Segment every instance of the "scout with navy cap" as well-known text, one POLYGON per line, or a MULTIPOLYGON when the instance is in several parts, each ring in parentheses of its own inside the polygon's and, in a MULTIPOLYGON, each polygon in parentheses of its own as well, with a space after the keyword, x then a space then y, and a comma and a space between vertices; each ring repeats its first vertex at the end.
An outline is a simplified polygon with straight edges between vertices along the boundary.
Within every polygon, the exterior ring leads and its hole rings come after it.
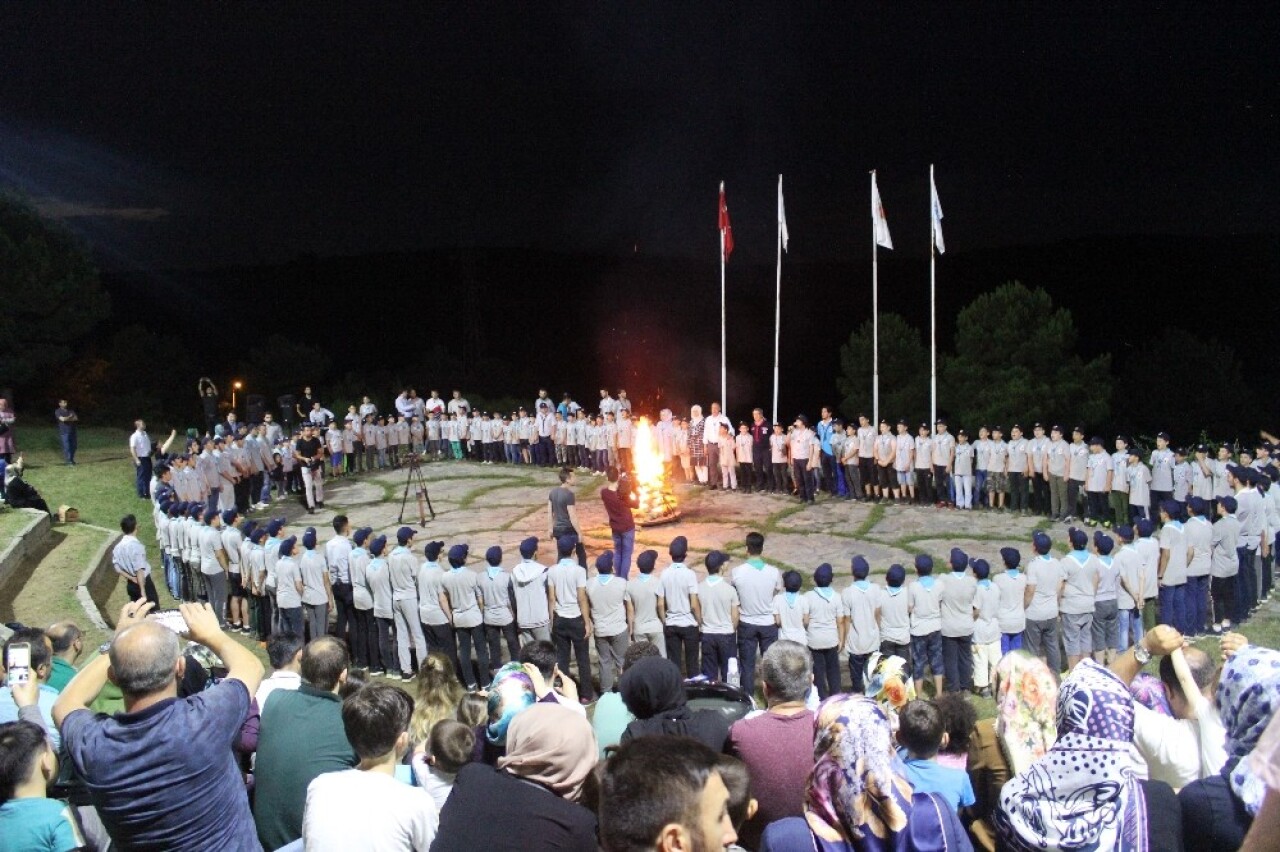
POLYGON ((490 660, 484 625, 484 601, 476 572, 465 567, 469 554, 468 544, 460 543, 450 547, 447 553, 449 568, 442 577, 441 584, 446 597, 456 639, 460 664, 460 673, 469 691, 477 689, 490 677, 490 660), (474 647, 476 662, 471 658, 474 647))
POLYGON ((880 649, 883 654, 897 656, 906 661, 911 662, 909 595, 908 589, 905 585, 906 571, 901 564, 893 563, 887 569, 885 577, 886 584, 881 601, 881 619, 880 623, 881 639, 880 649))
POLYGON ((1211 590, 1215 621, 1212 629, 1216 633, 1230 630, 1234 621, 1238 620, 1239 606, 1236 596, 1241 565, 1237 549, 1240 535, 1240 522, 1235 513, 1238 507, 1235 497, 1225 496, 1217 501, 1218 520, 1212 524, 1211 590))
POLYGON ((366 569, 366 581, 372 598, 376 640, 370 647, 371 666, 379 672, 385 671, 388 675, 393 677, 401 675, 397 659, 394 630, 395 604, 388 562, 384 555, 388 543, 386 535, 379 535, 370 542, 368 549, 371 558, 366 569))
POLYGON ((550 641, 550 594, 547 576, 548 568, 535 560, 539 545, 538 538, 528 537, 521 542, 519 547, 521 559, 512 572, 518 633, 521 644, 539 640, 550 641))
POLYGON ((483 604, 484 637, 488 648, 488 671, 485 676, 490 680, 493 673, 502 666, 502 646, 505 639, 509 661, 517 661, 519 651, 519 641, 512 602, 514 595, 511 575, 502 569, 503 549, 495 544, 489 547, 485 554, 486 568, 478 577, 478 588, 483 604))
POLYGON ((814 588, 804 594, 801 598, 801 606, 807 617, 806 633, 808 646, 813 659, 813 675, 820 699, 841 692, 840 681, 840 651, 844 640, 842 625, 847 614, 842 599, 830 588, 834 574, 832 566, 828 563, 822 563, 814 571, 814 588))
POLYGON ((229 630, 249 634, 249 617, 245 586, 242 570, 246 538, 245 530, 251 531, 253 521, 246 521, 241 529, 234 526, 239 513, 233 509, 223 513, 223 527, 221 534, 224 552, 227 558, 228 598, 230 606, 229 630))
POLYGON ((413 653, 420 667, 426 657, 427 647, 420 620, 418 589, 419 564, 411 549, 415 531, 410 527, 404 526, 397 529, 396 538, 398 543, 387 559, 387 568, 392 594, 393 619, 395 628, 399 672, 403 681, 411 681, 415 671, 413 653))
POLYGON ((584 566, 574 559, 574 552, 579 546, 578 536, 574 534, 561 534, 557 541, 558 561, 549 570, 550 601, 553 609, 552 636, 556 646, 559 669, 562 675, 569 675, 571 649, 577 665, 577 678, 581 700, 589 704, 595 695, 592 684, 588 637, 593 631, 589 606, 586 594, 587 575, 584 566))
POLYGON ((1005 570, 992 578, 992 583, 999 593, 999 599, 996 618, 1000 633, 1000 652, 1001 656, 1012 650, 1022 649, 1024 631, 1026 627, 1026 614, 1025 591, 1027 583, 1026 574, 1020 569, 1021 555, 1017 548, 1005 547, 999 551, 1005 570))
POLYGON ((1131 525, 1119 524, 1114 529, 1120 545, 1112 552, 1117 576, 1117 605, 1119 644, 1122 650, 1134 645, 1142 639, 1141 607, 1145 599, 1143 563, 1142 557, 1134 545, 1135 531, 1131 525))
POLYGON ((1042 531, 1038 531, 1032 535, 1032 545, 1037 555, 1027 564, 1025 593, 1029 598, 1025 613, 1025 640, 1028 651, 1046 660, 1051 670, 1058 673, 1062 670, 1059 637, 1059 599, 1065 580, 1065 571, 1059 560, 1050 554, 1052 544, 1049 536, 1042 531))
POLYGON ((1000 591, 991 579, 989 563, 983 559, 975 559, 970 562, 975 588, 973 603, 974 623, 972 661, 973 667, 973 688, 977 694, 987 697, 991 696, 991 685, 994 681, 996 667, 1001 657, 1001 632, 999 627, 1000 591))
POLYGON ((203 517, 203 526, 199 527, 198 536, 199 568, 203 577, 210 604, 218 618, 219 624, 225 626, 225 615, 229 578, 229 559, 227 555, 221 531, 222 525, 222 517, 216 509, 205 510, 203 517))
POLYGON ((1155 524, 1150 518, 1142 517, 1134 524, 1137 537, 1134 547, 1142 558, 1143 568, 1143 590, 1145 597, 1142 607, 1143 630, 1148 631, 1156 625, 1158 585, 1158 569, 1160 558, 1160 550, 1158 542, 1154 538, 1155 524))
POLYGON ((672 562, 662 573, 660 579, 665 610, 664 632, 667 658, 679 665, 683 662, 686 676, 693 677, 700 673, 698 627, 701 618, 697 577, 684 563, 687 553, 687 539, 683 536, 677 536, 670 542, 669 551, 672 562))
POLYGON ((1162 525, 1159 534, 1160 555, 1157 576, 1159 587, 1160 621, 1185 634, 1190 632, 1187 614, 1187 587, 1188 547, 1185 530, 1181 518, 1181 506, 1169 497, 1160 503, 1159 509, 1162 525))
POLYGON ((611 691, 617 678, 621 674, 623 658, 629 645, 629 626, 631 621, 627 604, 627 581, 615 575, 614 553, 607 549, 596 558, 597 575, 586 584, 586 596, 593 626, 595 643, 600 663, 601 689, 606 692, 611 691))
POLYGON ((1141 518, 1149 517, 1151 502, 1151 486, 1152 478, 1151 471, 1141 459, 1142 451, 1135 445, 1131 445, 1128 450, 1128 462, 1125 470, 1128 486, 1129 520, 1134 521, 1141 518))
POLYGON ((863 555, 855 555, 850 562, 854 581, 841 592, 841 602, 846 613, 846 630, 843 651, 847 658, 853 692, 862 694, 865 690, 864 676, 867 664, 871 654, 880 650, 881 636, 879 612, 884 594, 880 586, 869 581, 870 565, 863 555))
POLYGON ((1108 493, 1111 489, 1114 469, 1112 457, 1104 452, 1102 437, 1094 436, 1089 442, 1085 476, 1086 510, 1086 522, 1090 527, 1101 525, 1109 528, 1111 524, 1108 514, 1108 493))
POLYGON ((701 614, 701 674, 711 681, 728 682, 729 660, 736 657, 735 628, 738 622, 740 600, 738 590, 720 574, 729 557, 721 551, 714 550, 706 555, 705 564, 709 576, 696 587, 701 614))
POLYGON ((935 694, 942 694, 944 673, 942 646, 940 597, 942 589, 933 573, 933 559, 926 554, 917 554, 913 562, 919 579, 908 588, 910 615, 911 652, 915 685, 918 695, 922 692, 926 667, 931 670, 935 687, 935 694))
POLYGON ((276 587, 276 601, 281 631, 293 632, 300 636, 305 636, 302 602, 303 581, 300 567, 294 555, 298 540, 296 536, 291 536, 279 543, 275 573, 276 587))
POLYGON ((973 689, 973 638, 975 627, 974 611, 977 588, 976 580, 965 572, 970 558, 962 549, 952 548, 949 557, 951 573, 938 579, 944 677, 951 689, 967 691, 973 689))
POLYGON ((665 638, 663 630, 664 604, 662 585, 653 573, 658 557, 657 551, 649 549, 640 553, 636 558, 638 573, 627 579, 627 599, 633 611, 633 636, 636 641, 648 641, 656 645, 665 657, 666 651, 665 638))
POLYGON ((782 589, 781 576, 776 567, 766 562, 763 556, 765 537, 759 531, 751 531, 744 538, 747 560, 733 569, 731 579, 740 597, 741 617, 738 627, 738 651, 742 687, 749 695, 754 691, 756 661, 778 637, 778 627, 774 618, 774 597, 782 589))
POLYGON ((305 622, 313 639, 327 634, 328 614, 334 607, 332 588, 332 580, 324 554, 316 550, 318 538, 315 528, 309 526, 304 532, 302 543, 304 551, 298 561, 303 582, 302 601, 305 622))
POLYGON ((1173 485, 1173 467, 1175 463, 1174 454, 1169 447, 1170 435, 1166 432, 1159 432, 1156 439, 1157 447, 1150 455, 1149 462, 1152 477, 1151 484, 1151 505, 1157 508, 1164 500, 1172 499, 1173 485))
POLYGON ((457 644, 452 624, 451 613, 445 605, 448 601, 443 588, 444 568, 438 563, 445 542, 437 540, 428 542, 423 548, 424 562, 419 566, 417 575, 418 597, 418 611, 428 649, 445 653, 454 664, 455 671, 461 671, 461 664, 457 656, 457 644))
POLYGON ((1209 517, 1209 502, 1199 497, 1191 497, 1187 502, 1188 517, 1184 525, 1184 533, 1188 549, 1186 608, 1188 633, 1192 635, 1207 632, 1210 622, 1210 579, 1212 556, 1213 525, 1209 517))
POLYGON ((348 571, 351 583, 352 605, 352 623, 350 628, 353 662, 356 667, 372 670, 380 667, 371 663, 370 649, 373 649, 374 659, 378 659, 376 624, 373 617, 373 599, 368 585, 367 567, 372 557, 366 547, 373 530, 368 526, 355 530, 351 538, 352 547, 348 556, 348 571))
POLYGON ((1070 459, 1069 445, 1063 440, 1063 431, 1061 426, 1055 424, 1051 429, 1051 438, 1045 449, 1045 466, 1044 471, 1048 478, 1050 502, 1050 517, 1054 520, 1062 520, 1070 514, 1068 505, 1067 482, 1070 459))

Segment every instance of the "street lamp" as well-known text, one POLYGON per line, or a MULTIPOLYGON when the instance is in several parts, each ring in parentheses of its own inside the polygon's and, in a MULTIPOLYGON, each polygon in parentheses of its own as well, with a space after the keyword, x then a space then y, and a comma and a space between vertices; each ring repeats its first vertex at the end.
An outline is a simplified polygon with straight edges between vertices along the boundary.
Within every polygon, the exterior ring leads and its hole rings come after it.
POLYGON ((236 399, 237 393, 242 387, 242 382, 238 380, 235 380, 232 385, 233 392, 232 393, 232 407, 234 411, 236 408, 236 399))

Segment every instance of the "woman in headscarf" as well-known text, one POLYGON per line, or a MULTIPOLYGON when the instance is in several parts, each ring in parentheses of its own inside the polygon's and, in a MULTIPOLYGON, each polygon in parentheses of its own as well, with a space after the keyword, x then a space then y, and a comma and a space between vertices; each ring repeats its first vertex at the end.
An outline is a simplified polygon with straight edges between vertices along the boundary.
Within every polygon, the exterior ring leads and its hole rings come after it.
POLYGON ((728 722, 723 715, 713 710, 692 711, 687 706, 687 699, 679 667, 665 657, 648 657, 638 661, 622 676, 620 690, 624 703, 636 719, 627 726, 620 740, 621 745, 641 736, 658 735, 687 736, 702 742, 717 753, 722 751, 728 735, 728 722))
POLYGON ((888 716, 876 702, 863 695, 834 695, 820 705, 815 722, 814 767, 807 790, 803 816, 778 820, 765 829, 760 852, 787 852, 800 849, 814 849, 820 852, 943 852, 965 852, 972 849, 955 812, 945 799, 930 793, 914 793, 896 751, 888 716))
POLYGON ((705 440, 705 427, 706 423, 700 405, 693 405, 690 410, 690 417, 688 431, 688 443, 691 460, 699 483, 704 484, 708 483, 708 473, 705 440))
POLYGON ((1257 774, 1250 757, 1280 704, 1280 652, 1254 646, 1245 646, 1230 657, 1221 673, 1216 696, 1217 707, 1226 732, 1227 759, 1221 774, 1189 783, 1180 793, 1186 849, 1190 851, 1238 849, 1261 807, 1267 785, 1257 774))
POLYGON ((916 699, 914 684, 908 673, 908 664, 902 657, 874 652, 868 660, 866 674, 866 695, 878 703, 885 712, 894 731, 898 729, 898 712, 909 702, 916 699))
POLYGON ((1058 694, 1058 680, 1043 660, 1024 651, 1017 650, 1007 654, 998 662, 995 671, 996 718, 977 721, 970 739, 968 769, 977 802, 969 811, 977 817, 970 825, 970 833, 977 847, 987 850, 995 850, 995 833, 992 819, 1002 788, 1012 775, 1027 769, 1046 753, 1056 739, 1056 705, 1058 694))
POLYGON ((1138 852, 1181 849, 1181 827, 1176 798, 1167 784, 1139 780, 1146 769, 1133 744, 1134 700, 1125 684, 1116 675, 1091 659, 1082 660, 1060 687, 1057 703, 1057 740, 1043 757, 1005 784, 994 816, 999 848, 1013 852, 1049 850, 1118 850, 1138 852))
POLYGON ((488 689, 488 722, 476 731, 476 749, 473 759, 492 766, 506 753, 508 727, 517 715, 527 710, 537 702, 536 693, 531 679, 519 663, 511 662, 499 669, 488 689))
POLYGON ((557 704, 542 703, 516 714, 505 731, 506 751, 496 768, 471 762, 459 771, 452 790, 440 815, 440 826, 432 852, 518 849, 524 852, 544 850, 576 850, 596 852, 596 816, 579 802, 585 785, 597 762, 597 744, 589 723, 581 714, 557 704))

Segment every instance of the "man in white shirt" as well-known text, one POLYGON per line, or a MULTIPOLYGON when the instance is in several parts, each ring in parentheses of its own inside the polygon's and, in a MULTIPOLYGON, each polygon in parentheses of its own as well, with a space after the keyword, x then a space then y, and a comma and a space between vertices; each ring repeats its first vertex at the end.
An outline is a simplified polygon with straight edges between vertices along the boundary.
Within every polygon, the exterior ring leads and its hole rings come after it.
POLYGON ((720 402, 711 402, 710 407, 710 414, 705 418, 704 427, 705 445, 709 475, 709 483, 712 488, 722 485, 720 473, 719 448, 715 440, 721 435, 721 426, 727 426, 732 435, 734 431, 733 424, 721 411, 720 402))
POLYGON ((406 693, 390 684, 374 683, 364 687, 342 704, 342 725, 360 763, 354 768, 320 774, 308 784, 301 836, 307 850, 342 852, 356 848, 381 852, 428 849, 434 841, 440 818, 434 801, 424 788, 405 784, 396 778, 396 769, 409 750, 409 724, 414 704, 406 693))
POLYGON ((120 526, 123 535, 112 551, 112 564, 117 573, 126 578, 128 599, 137 601, 145 598, 155 606, 159 605, 158 595, 151 576, 151 569, 146 558, 145 548, 136 537, 137 518, 131 514, 121 519, 120 526))
POLYGON ((144 421, 140 419, 135 421, 135 430, 131 435, 129 441, 129 449, 135 468, 135 485, 138 497, 146 499, 150 496, 149 485, 152 475, 152 443, 146 431, 144 421))
POLYGON ((296 633, 280 631, 272 634, 267 643, 267 655, 273 670, 270 676, 262 680, 255 694, 259 710, 265 708, 267 700, 274 691, 281 690, 292 691, 297 690, 301 682, 300 670, 302 653, 305 643, 302 636, 296 633))

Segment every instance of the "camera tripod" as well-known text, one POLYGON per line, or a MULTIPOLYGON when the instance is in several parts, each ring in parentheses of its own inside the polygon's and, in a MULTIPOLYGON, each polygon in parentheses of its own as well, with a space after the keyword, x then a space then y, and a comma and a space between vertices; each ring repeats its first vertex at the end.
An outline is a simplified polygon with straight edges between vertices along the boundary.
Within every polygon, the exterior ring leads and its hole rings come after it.
POLYGON ((430 500, 429 492, 421 466, 419 454, 414 453, 409 455, 405 486, 399 517, 397 523, 403 523, 408 497, 412 486, 416 495, 420 526, 425 526, 427 522, 427 515, 429 511, 431 520, 435 519, 435 513, 430 500))

